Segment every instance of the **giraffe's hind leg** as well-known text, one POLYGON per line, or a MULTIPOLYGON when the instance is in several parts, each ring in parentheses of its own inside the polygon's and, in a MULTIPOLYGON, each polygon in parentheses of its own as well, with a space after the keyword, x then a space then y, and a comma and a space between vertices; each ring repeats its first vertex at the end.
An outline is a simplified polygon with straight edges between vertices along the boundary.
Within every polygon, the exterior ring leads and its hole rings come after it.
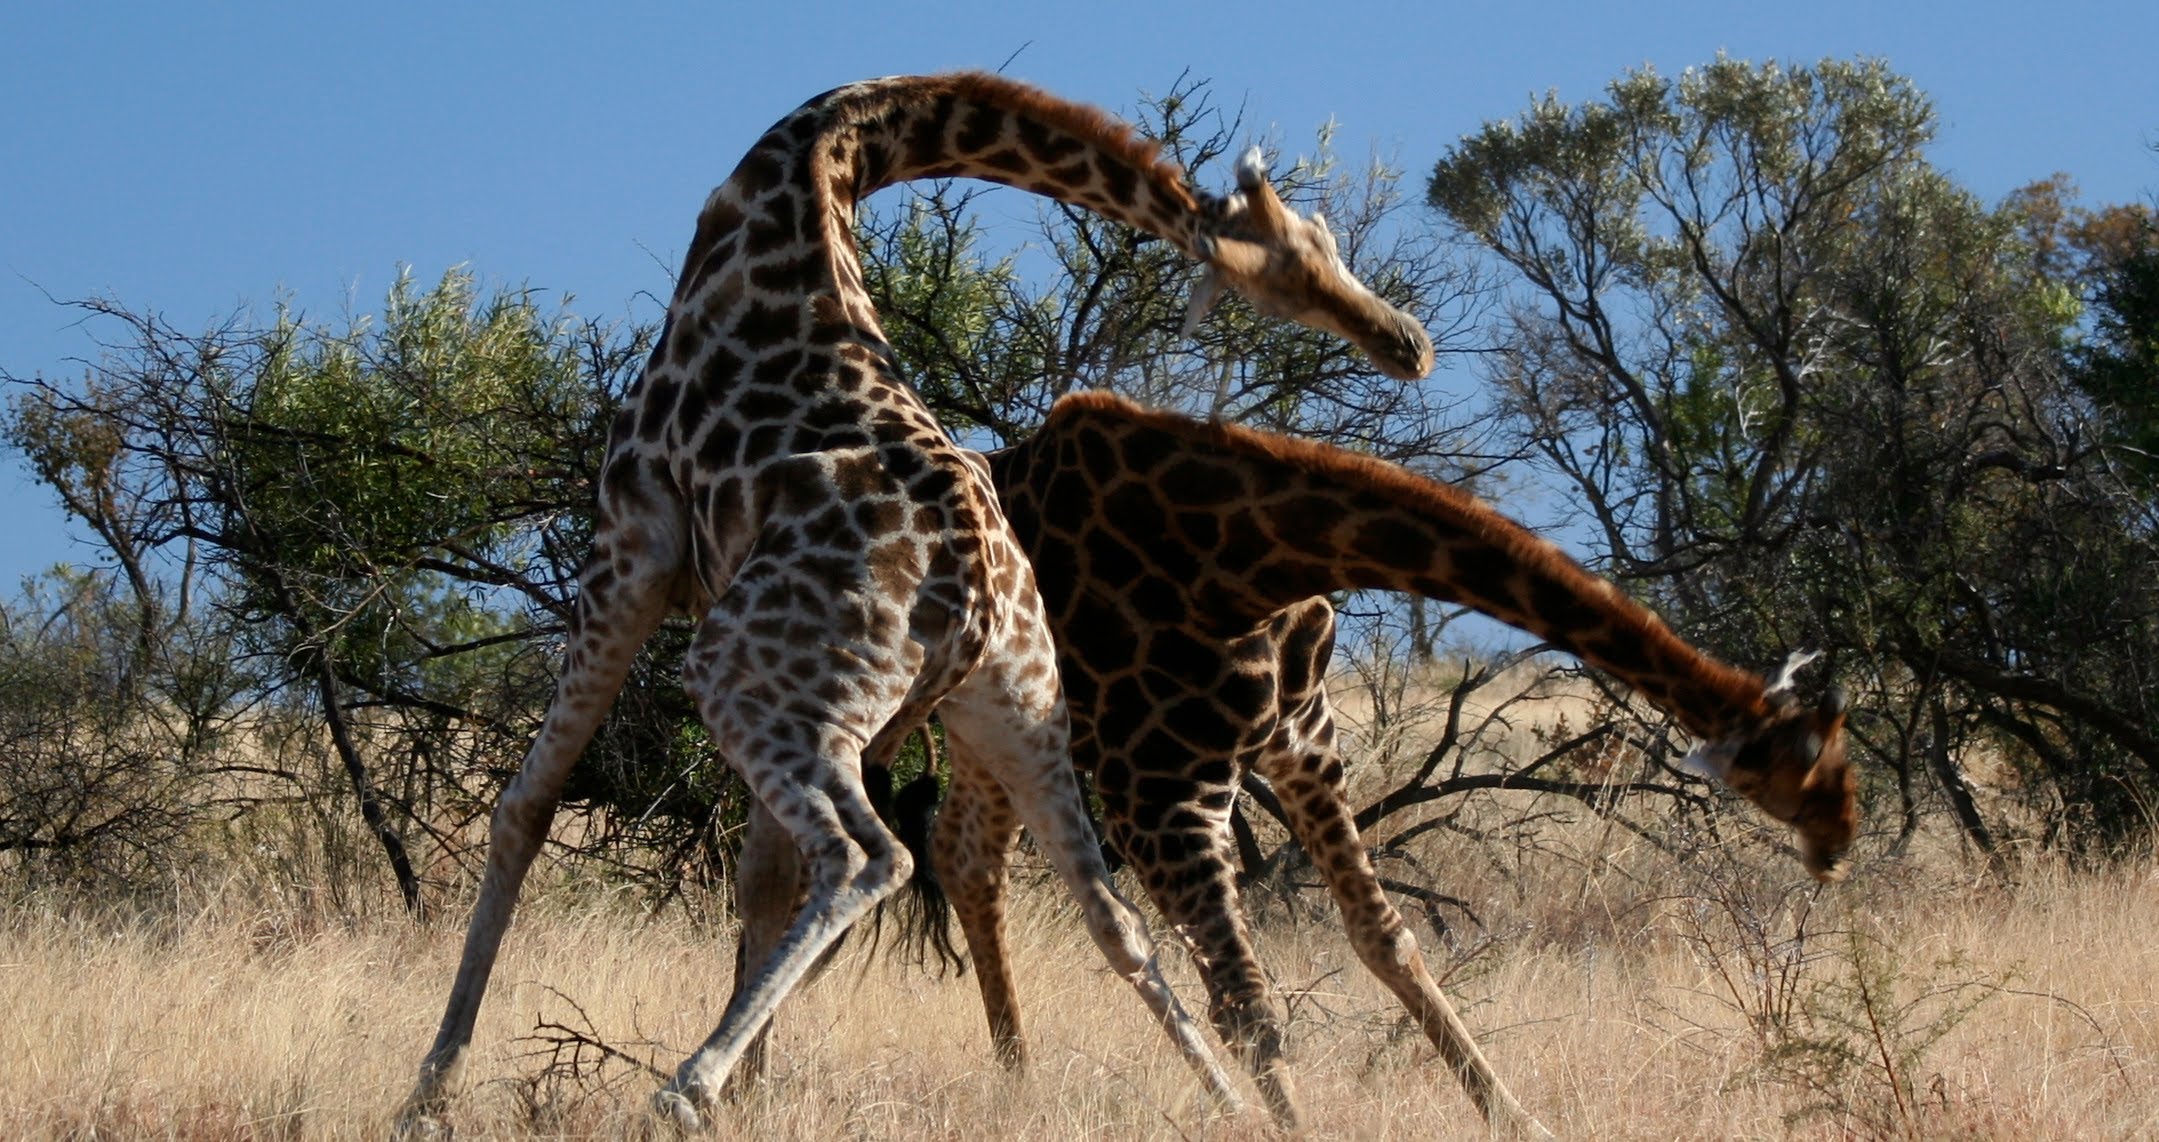
POLYGON ((1134 985, 1218 1103, 1231 1109, 1242 1105, 1234 1087, 1161 975, 1136 913, 1113 889, 1069 762, 1067 722, 1055 682, 1054 661, 1045 637, 1028 656, 990 656, 938 709, 955 757, 980 758, 1078 902, 1091 936, 1116 972, 1134 985))
POLYGON ((491 819, 485 873, 456 976, 436 1039, 422 1062, 419 1079, 398 1117, 400 1133, 413 1129, 423 1116, 437 1112, 452 1088, 522 882, 548 831, 564 780, 618 694, 637 651, 664 618, 680 563, 680 531, 660 523, 602 524, 573 605, 562 668, 542 725, 517 776, 501 794, 491 819))
POLYGON ((1401 1000, 1494 1129, 1548 1137, 1508 1090, 1430 974, 1413 933, 1385 895, 1357 829, 1345 796, 1343 770, 1324 690, 1315 690, 1307 704, 1284 720, 1284 729, 1256 765, 1280 797, 1292 830, 1324 878, 1343 917, 1352 946, 1362 962, 1401 1000))
MULTIPOLYGON (((913 864, 904 847, 880 821, 862 786, 861 763, 864 746, 898 715, 923 664, 859 643, 840 648, 811 629, 792 630, 780 641, 792 654, 819 662, 825 674, 814 684, 819 696, 786 693, 787 672, 771 670, 764 661, 775 642, 747 636, 739 616, 715 607, 689 651, 683 674, 705 724, 762 806, 792 841, 806 873, 806 897, 761 964, 743 974, 718 1026, 655 1098, 655 1107, 684 1128, 701 1128, 703 1109, 781 1003, 840 936, 906 880, 913 864)), ((753 596, 764 580, 786 581, 786 569, 754 560, 738 575, 724 603, 753 596)))
POLYGON ((1013 1069, 1024 1065, 1026 1052, 1004 931, 1009 859, 1020 828, 1006 792, 965 749, 964 743, 953 740, 948 748, 952 777, 946 799, 938 815, 932 840, 932 864, 962 926, 984 1004, 992 1045, 1001 1063, 1013 1069))
MULTIPOLYGON (((802 862, 794 840, 759 800, 753 799, 745 822, 744 839, 736 865, 734 887, 739 928, 735 964, 735 988, 738 993, 758 966, 766 962, 799 908, 803 895, 802 862)), ((767 1046, 772 1026, 768 1023, 753 1039, 729 1079, 732 1086, 763 1075, 767 1067, 767 1046)))
MULTIPOLYGON (((745 823, 743 842, 736 862, 734 892, 739 927, 735 960, 734 989, 739 993, 759 965, 766 962, 801 905, 805 888, 801 858, 793 839, 765 807, 753 798, 745 823)), ((766 1074, 773 1023, 769 1021, 754 1037, 729 1075, 725 1092, 739 1096, 743 1083, 766 1074)), ((882 743, 873 743, 873 753, 864 762, 889 768, 893 756, 907 735, 894 733, 889 726, 882 743)), ((836 941, 809 972, 812 981, 827 967, 840 946, 836 941)))
POLYGON ((1157 775, 1148 775, 1149 801, 1145 807, 1130 804, 1130 793, 1103 792, 1111 843, 1122 853, 1167 922, 1183 938, 1200 966, 1210 999, 1209 1015, 1220 1037, 1247 1063, 1278 1126, 1294 1132, 1302 1125, 1293 1081, 1287 1065, 1283 1029, 1256 955, 1236 884, 1231 852, 1228 789, 1157 775), (1155 823, 1143 829, 1140 817, 1155 823))

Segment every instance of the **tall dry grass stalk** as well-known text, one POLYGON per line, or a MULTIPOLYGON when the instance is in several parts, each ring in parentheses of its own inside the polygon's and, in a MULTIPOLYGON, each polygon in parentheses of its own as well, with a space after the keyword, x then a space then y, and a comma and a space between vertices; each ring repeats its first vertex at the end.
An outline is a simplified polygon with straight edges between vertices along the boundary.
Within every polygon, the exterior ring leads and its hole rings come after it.
MULTIPOLYGON (((1798 1137, 2141 1138, 2159 1129, 2159 861, 2088 872, 2035 864, 2007 891, 1901 868, 1818 894, 1789 869, 1719 858, 1681 866, 1654 852, 1624 850, 1575 861, 1549 855, 1514 868, 1431 857, 1441 885, 1483 904, 1484 931, 1454 917, 1455 950, 1425 940, 1465 1014, 1522 1100, 1562 1137, 1659 1140, 1798 1137)), ((416 933, 392 912, 346 919, 240 887, 148 919, 111 916, 79 902, 19 901, 0 922, 0 1138, 382 1138, 440 1009, 461 934, 454 922, 416 933)), ((719 1138, 1237 1138, 1265 1131, 1262 1115, 1215 1116, 1125 986, 1107 975, 1058 895, 1038 884, 1023 894, 1014 932, 1034 1063, 1025 1077, 1006 1076, 991 1059, 971 978, 942 980, 854 949, 784 1010, 770 1078, 720 1118, 719 1138)), ((462 1137, 620 1137, 647 1134, 648 1064, 670 1069, 715 1023, 729 983, 726 935, 561 888, 539 893, 512 932, 454 1117, 462 1137)), ((1263 954, 1290 1011, 1293 1060, 1316 1137, 1430 1139, 1474 1134, 1473 1111, 1442 1066, 1347 951, 1336 923, 1299 898, 1261 899, 1263 954)), ((1170 951, 1167 965, 1189 1003, 1204 1006, 1189 965, 1170 951)))

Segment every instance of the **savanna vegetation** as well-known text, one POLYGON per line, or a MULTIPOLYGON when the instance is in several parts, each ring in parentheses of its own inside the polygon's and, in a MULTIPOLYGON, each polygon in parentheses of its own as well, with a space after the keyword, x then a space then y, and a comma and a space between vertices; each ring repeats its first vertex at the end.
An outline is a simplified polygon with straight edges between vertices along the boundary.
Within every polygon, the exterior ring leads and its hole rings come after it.
MULTIPOLYGON (((1347 346, 1228 304, 1191 339, 1180 333, 1195 271, 1167 246, 1045 202, 1021 233, 985 222, 973 186, 931 184, 861 222, 869 282, 897 354, 956 436, 985 449, 1026 435, 1060 393, 1087 387, 1338 443, 1473 487, 1557 538, 1719 657, 1766 672, 1798 648, 1824 651, 1802 688, 1845 687, 1869 820, 1854 884, 1812 888, 1771 828, 1676 767, 1687 741, 1613 683, 1475 618, 1389 596, 1349 595, 1336 691, 1354 736, 1359 821, 1519 1097, 1564 1136, 2131 1137, 2158 1121, 2152 910, 2159 746, 2159 235, 2149 203, 2086 205, 2060 173, 1990 204, 1928 161, 1935 116, 1923 92, 1875 60, 1782 67, 1721 59, 1677 77, 1632 71, 1583 103, 1542 99, 1449 145, 1428 173, 1343 158, 1326 135, 1281 149, 1274 174, 1292 204, 1325 212, 1359 276, 1431 324, 1445 375, 1407 387, 1373 375, 1347 346)), ((87 370, 12 373, 4 436, 100 552, 96 565, 42 575, 0 612, 0 980, 12 1018, 0 1043, 0 1132, 13 1136, 335 1136, 380 1133, 439 1008, 491 805, 544 709, 606 425, 651 346, 651 327, 596 321, 463 271, 399 281, 378 311, 328 320, 288 310, 180 330, 137 302, 79 302, 99 340, 87 370)), ((654 641, 570 787, 543 892, 482 1031, 479 1132, 613 1136, 631 1128, 648 1082, 707 1031, 726 992, 727 885, 743 802, 677 685, 682 626, 654 641)), ((1233 1135, 1254 1124, 1209 1120, 1135 1015, 1127 1027, 1067 955, 1077 927, 1044 897, 1024 936, 1039 1065, 1023 1082, 995 1076, 967 983, 922 987, 920 964, 855 957, 791 1009, 775 1081, 744 1110, 745 1133, 1233 1135)), ((1240 854, 1319 1133, 1377 1138, 1467 1129, 1469 1105, 1333 935, 1323 895, 1256 782, 1237 819, 1240 854)), ((1137 109, 1145 129, 1196 170, 1244 140, 1201 84, 1183 82, 1137 109)))

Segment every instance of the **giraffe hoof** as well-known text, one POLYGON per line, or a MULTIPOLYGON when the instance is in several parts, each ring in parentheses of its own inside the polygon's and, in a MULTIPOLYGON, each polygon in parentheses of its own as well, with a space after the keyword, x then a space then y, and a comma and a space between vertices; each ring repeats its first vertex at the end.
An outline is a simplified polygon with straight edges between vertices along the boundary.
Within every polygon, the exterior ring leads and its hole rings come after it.
POLYGON ((704 1119, 696 1105, 686 1093, 672 1089, 664 1089, 653 1095, 652 1106, 655 1114, 684 1133, 701 1133, 707 1128, 704 1119))
POLYGON ((1493 1133, 1495 1138, 1519 1140, 1549 1140, 1557 1137, 1536 1118, 1523 1112, 1493 1122, 1493 1133))
POLYGON ((454 1136, 454 1126, 444 1118, 434 1113, 407 1112, 399 1114, 392 1131, 393 1142, 449 1142, 454 1136))

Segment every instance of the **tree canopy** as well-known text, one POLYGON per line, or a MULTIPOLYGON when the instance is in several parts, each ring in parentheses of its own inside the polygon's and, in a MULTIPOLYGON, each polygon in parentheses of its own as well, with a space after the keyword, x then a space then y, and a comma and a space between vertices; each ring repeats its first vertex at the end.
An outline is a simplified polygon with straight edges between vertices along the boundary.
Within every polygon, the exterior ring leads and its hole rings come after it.
POLYGON ((1465 138, 1435 165, 1427 196, 1453 227, 1514 272, 1511 300, 1488 375, 1513 436, 1563 499, 1596 558, 1709 645, 1757 664, 1802 644, 1830 650, 1833 671, 1863 689, 1855 731, 1898 783, 1908 837, 1930 770, 1976 842, 1991 849, 1994 834, 1965 795, 1967 766, 2006 762, 2059 838, 2106 845, 2140 829, 2159 763, 2152 734, 2159 698, 2149 680, 2155 602, 2149 488, 2127 478, 2153 376, 2135 372, 2135 341, 2115 316, 2129 277, 2080 278, 2033 238, 2031 193, 1989 209, 1925 159, 1935 117, 1922 93, 1877 60, 1785 67, 1722 59, 1672 80, 1645 69, 1618 78, 1601 98, 1570 106, 1548 97, 1465 138), (2085 295, 2099 300, 2098 320, 2083 323, 2085 295))

